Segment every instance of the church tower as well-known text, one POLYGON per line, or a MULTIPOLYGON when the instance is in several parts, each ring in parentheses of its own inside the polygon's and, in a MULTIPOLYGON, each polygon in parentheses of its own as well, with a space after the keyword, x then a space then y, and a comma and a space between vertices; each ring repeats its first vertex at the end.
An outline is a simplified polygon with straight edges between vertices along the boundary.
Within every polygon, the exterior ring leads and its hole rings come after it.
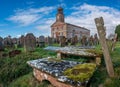
POLYGON ((64 19, 63 8, 59 7, 58 10, 56 17, 56 22, 64 22, 64 19))

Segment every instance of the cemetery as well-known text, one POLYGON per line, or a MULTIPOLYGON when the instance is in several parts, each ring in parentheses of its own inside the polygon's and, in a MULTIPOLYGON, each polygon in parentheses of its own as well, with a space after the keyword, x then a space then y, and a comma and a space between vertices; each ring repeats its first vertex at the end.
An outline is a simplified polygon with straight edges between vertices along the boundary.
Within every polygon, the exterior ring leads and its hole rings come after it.
POLYGON ((17 38, 13 38, 10 36, 4 38, 0 37, 0 87, 12 87, 26 87, 26 85, 30 87, 39 87, 37 86, 44 87, 119 87, 120 85, 120 52, 120 42, 117 37, 118 37, 116 33, 113 38, 113 40, 107 39, 106 38, 106 32, 104 24, 104 21, 102 17, 98 18, 95 18, 95 22, 98 33, 99 34, 92 35, 89 37, 84 36, 80 39, 78 39, 76 35, 71 38, 67 39, 66 37, 62 36, 58 38, 53 38, 49 36, 47 37, 43 36, 35 37, 33 33, 29 33, 24 36, 22 35, 21 37, 17 38), (24 82, 28 82, 29 83, 24 83, 24 82))

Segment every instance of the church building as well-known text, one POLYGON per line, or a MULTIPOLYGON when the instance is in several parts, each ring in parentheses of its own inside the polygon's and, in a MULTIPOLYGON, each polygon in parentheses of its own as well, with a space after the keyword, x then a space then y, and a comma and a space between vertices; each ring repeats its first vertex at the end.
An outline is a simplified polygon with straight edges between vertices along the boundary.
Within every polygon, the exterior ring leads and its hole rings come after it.
POLYGON ((56 20, 51 26, 51 34, 52 38, 58 38, 60 36, 64 36, 68 39, 73 38, 71 37, 77 36, 77 38, 82 38, 82 36, 90 37, 90 30, 86 29, 86 28, 75 25, 68 23, 66 23, 64 17, 63 8, 59 7, 56 15, 56 20))

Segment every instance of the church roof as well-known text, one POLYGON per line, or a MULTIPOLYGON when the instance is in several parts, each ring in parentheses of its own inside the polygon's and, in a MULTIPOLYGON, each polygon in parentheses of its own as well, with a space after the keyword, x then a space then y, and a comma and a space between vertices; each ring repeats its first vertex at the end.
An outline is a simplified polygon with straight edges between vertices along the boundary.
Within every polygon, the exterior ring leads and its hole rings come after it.
POLYGON ((77 27, 90 31, 89 29, 79 26, 73 24, 67 23, 64 24, 71 25, 77 27))
POLYGON ((76 27, 86 30, 91 31, 89 29, 79 26, 73 24, 62 22, 54 22, 51 26, 51 27, 55 27, 63 25, 67 24, 65 25, 70 25, 76 27))
POLYGON ((54 27, 66 24, 67 23, 61 22, 55 22, 50 26, 53 27, 54 27))

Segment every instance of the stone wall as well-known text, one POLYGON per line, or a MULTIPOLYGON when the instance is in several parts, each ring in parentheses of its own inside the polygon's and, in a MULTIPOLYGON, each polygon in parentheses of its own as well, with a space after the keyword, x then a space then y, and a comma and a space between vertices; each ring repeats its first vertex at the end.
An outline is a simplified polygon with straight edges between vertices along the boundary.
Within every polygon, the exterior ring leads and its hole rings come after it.
POLYGON ((67 37, 69 38, 73 38, 71 37, 76 36, 79 38, 83 38, 81 37, 84 36, 89 37, 90 35, 90 31, 85 28, 74 25, 70 24, 67 24, 67 37), (75 35, 73 35, 73 34, 74 34, 75 35))

